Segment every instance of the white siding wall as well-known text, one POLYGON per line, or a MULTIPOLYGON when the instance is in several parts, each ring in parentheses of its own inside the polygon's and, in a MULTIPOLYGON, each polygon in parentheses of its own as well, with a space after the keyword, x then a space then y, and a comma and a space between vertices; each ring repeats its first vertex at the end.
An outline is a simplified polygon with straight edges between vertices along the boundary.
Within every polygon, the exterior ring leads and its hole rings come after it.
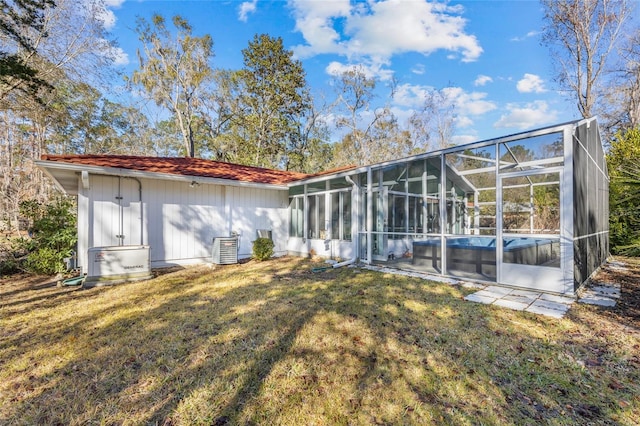
MULTIPOLYGON (((162 266, 210 261, 213 237, 225 237, 236 231, 240 236, 240 247, 239 254, 241 258, 250 256, 257 229, 271 229, 277 255, 285 254, 288 234, 288 194, 286 190, 279 190, 203 184, 191 188, 188 182, 165 180, 142 179, 142 206, 139 200, 139 188, 137 180, 106 176, 90 175, 90 190, 84 190, 81 198, 86 195, 86 202, 79 202, 79 223, 86 223, 88 229, 80 231, 79 247, 91 247, 120 245, 117 235, 124 234, 124 245, 149 244, 152 266, 162 266), (120 222, 120 207, 117 202, 122 202, 123 226, 120 222), (116 200, 119 185, 123 200, 116 200)), ((80 259, 83 267, 86 263, 86 253, 80 259)))
POLYGON ((185 260, 207 260, 210 255, 212 238, 221 235, 228 235, 224 225, 224 208, 223 187, 215 185, 202 185, 192 188, 186 182, 151 180, 143 180, 143 198, 145 206, 145 220, 147 232, 147 241, 151 248, 151 263, 179 263, 185 260))
POLYGON ((304 240, 301 238, 290 237, 287 242, 288 251, 294 255, 307 256, 311 255, 312 251, 316 255, 323 258, 327 258, 345 260, 349 260, 355 257, 356 255, 354 243, 350 241, 332 240, 327 241, 316 239, 310 239, 304 240))
POLYGON ((231 213, 227 217, 229 230, 240 234, 240 247, 239 254, 243 257, 250 257, 252 249, 252 243, 257 238, 256 230, 261 229, 271 230, 274 243, 276 255, 286 254, 287 249, 286 244, 288 236, 288 191, 278 191, 253 188, 226 187, 226 194, 231 213))

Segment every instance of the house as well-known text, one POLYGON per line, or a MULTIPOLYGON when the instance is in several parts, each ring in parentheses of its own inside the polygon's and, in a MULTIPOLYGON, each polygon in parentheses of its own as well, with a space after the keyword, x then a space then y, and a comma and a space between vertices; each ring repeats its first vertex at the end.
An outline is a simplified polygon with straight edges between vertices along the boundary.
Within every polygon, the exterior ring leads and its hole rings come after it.
POLYGON ((571 296, 608 257, 608 174, 596 119, 586 119, 362 167, 350 167, 316 175, 307 175, 191 158, 166 158, 93 155, 69 156, 49 155, 36 162, 63 191, 78 196, 78 264, 86 274, 89 262, 88 253, 94 247, 148 246, 151 266, 158 267, 210 261, 213 238, 232 235, 238 237, 238 257, 249 257, 258 230, 270 230, 277 255, 288 254, 320 256, 386 264, 395 267, 571 296))

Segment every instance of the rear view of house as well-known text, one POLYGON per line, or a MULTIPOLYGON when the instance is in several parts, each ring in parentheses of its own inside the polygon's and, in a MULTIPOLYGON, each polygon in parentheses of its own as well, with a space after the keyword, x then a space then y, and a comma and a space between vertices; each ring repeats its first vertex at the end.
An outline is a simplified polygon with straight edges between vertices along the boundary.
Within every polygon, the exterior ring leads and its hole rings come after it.
POLYGON ((259 231, 269 231, 277 254, 315 255, 383 264, 430 273, 560 294, 572 295, 608 257, 608 176, 596 119, 588 119, 358 168, 353 167, 312 176, 197 159, 114 156, 45 156, 38 164, 66 193, 78 196, 78 265, 88 273, 91 249, 136 246, 148 248, 150 266, 157 267, 210 261, 214 238, 236 236, 238 258, 248 257, 259 231))

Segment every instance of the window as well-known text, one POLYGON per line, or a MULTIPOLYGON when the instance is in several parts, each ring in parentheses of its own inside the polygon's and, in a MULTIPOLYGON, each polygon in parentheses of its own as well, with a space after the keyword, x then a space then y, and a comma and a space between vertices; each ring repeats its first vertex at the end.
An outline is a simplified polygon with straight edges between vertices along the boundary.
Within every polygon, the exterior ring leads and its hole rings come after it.
POLYGON ((318 194, 316 195, 311 195, 307 197, 308 203, 308 238, 315 239, 326 239, 325 206, 325 194, 318 194))
POLYGON ((303 197, 291 197, 289 206, 290 214, 290 226, 289 235, 292 237, 297 237, 302 238, 303 236, 304 223, 303 206, 303 197))
POLYGON ((342 221, 341 226, 341 239, 344 240, 351 241, 351 220, 352 216, 351 207, 351 192, 341 192, 341 211, 342 209, 341 217, 342 221))
POLYGON ((332 193, 331 196, 331 239, 340 239, 340 226, 341 222, 340 205, 340 193, 332 193))
POLYGON ((560 180, 559 173, 546 173, 506 178, 503 178, 503 232, 518 234, 546 234, 559 235, 560 231, 560 180))
POLYGON ((406 230, 406 218, 405 216, 406 212, 405 205, 406 195, 388 195, 388 215, 389 231, 392 233, 390 237, 393 239, 402 239, 406 230))
POLYGON ((350 241, 351 239, 351 192, 335 192, 331 194, 331 238, 334 239, 350 241))
POLYGON ((455 234, 490 235, 496 235, 496 223, 495 219, 496 209, 496 149, 494 144, 478 148, 468 148, 446 155, 447 173, 446 209, 447 217, 447 225, 446 232, 455 234))
POLYGON ((420 197, 409 195, 408 202, 409 200, 408 217, 409 233, 423 233, 423 211, 422 207, 423 203, 422 198, 420 197))

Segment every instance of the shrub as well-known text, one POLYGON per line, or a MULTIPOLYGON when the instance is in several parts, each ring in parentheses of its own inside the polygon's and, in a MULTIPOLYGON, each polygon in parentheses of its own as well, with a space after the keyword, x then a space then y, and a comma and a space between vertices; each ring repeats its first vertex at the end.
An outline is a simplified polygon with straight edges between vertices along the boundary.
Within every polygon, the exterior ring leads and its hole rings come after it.
POLYGON ((18 267, 18 263, 15 259, 11 258, 0 258, 0 276, 6 275, 10 275, 15 273, 18 272, 19 268, 18 267))
POLYGON ((253 243, 253 257, 258 260, 263 261, 271 258, 274 253, 274 244, 272 240, 268 238, 257 238, 253 243))
POLYGON ((18 262, 16 258, 19 254, 17 247, 16 249, 15 239, 11 239, 7 238, 6 240, 0 240, 0 276, 13 274, 19 271, 19 266, 18 262))
POLYGON ((30 272, 42 274, 52 274, 65 271, 64 258, 69 257, 75 247, 77 240, 76 220, 74 204, 71 199, 64 197, 58 197, 46 205, 30 201, 21 204, 21 214, 30 220, 32 224, 30 231, 32 239, 23 241, 22 245, 28 252, 23 267, 30 272))
POLYGON ((28 254, 24 264, 25 269, 31 272, 50 275, 63 272, 66 270, 62 259, 67 256, 48 247, 41 247, 28 254))
POLYGON ((607 158, 607 163, 611 179, 610 184, 610 217, 609 215, 611 249, 612 253, 633 256, 640 255, 640 210, 638 206, 640 202, 640 148, 640 128, 619 132, 611 145, 607 158))

